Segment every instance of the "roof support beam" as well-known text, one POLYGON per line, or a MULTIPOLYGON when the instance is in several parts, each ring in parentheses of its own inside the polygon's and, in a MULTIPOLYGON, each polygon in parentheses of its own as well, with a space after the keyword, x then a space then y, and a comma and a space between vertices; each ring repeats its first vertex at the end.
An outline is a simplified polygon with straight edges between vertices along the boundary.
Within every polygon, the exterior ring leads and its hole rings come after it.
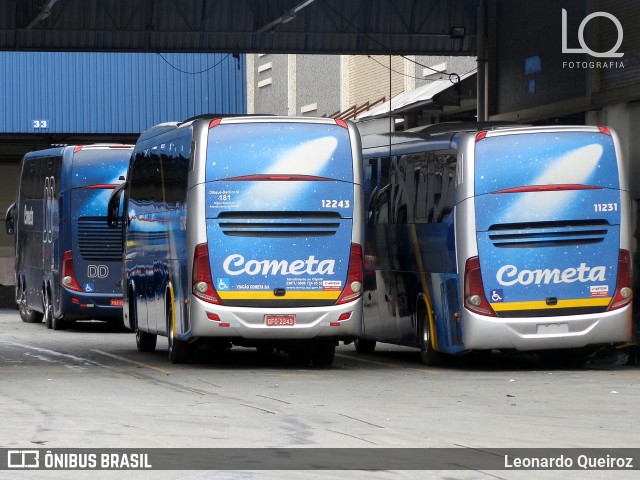
POLYGON ((48 0, 45 5, 42 6, 39 13, 31 22, 24 30, 30 30, 41 21, 49 17, 51 8, 56 4, 58 0, 48 0))

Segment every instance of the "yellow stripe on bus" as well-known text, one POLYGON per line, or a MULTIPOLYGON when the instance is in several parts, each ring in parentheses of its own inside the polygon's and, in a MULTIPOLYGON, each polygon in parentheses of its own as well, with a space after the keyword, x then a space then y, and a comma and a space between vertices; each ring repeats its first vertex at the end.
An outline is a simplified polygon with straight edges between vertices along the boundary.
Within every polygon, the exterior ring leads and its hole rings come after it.
POLYGON ((491 303, 492 308, 496 311, 532 310, 551 309, 586 307, 604 307, 609 305, 612 297, 598 297, 600 298, 578 299, 558 300, 557 304, 553 305, 548 305, 545 300, 539 301, 515 302, 509 302, 491 303))
POLYGON ((218 291, 220 298, 224 300, 265 299, 266 300, 301 300, 305 299, 324 300, 335 300, 340 296, 340 291, 287 291, 284 296, 275 296, 272 291, 218 291))

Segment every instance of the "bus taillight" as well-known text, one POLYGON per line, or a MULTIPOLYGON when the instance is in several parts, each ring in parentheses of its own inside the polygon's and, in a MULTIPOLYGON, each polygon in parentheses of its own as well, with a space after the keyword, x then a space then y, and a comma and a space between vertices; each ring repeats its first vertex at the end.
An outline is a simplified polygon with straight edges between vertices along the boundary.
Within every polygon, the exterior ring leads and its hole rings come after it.
POLYGON ((212 283, 208 252, 208 246, 205 242, 195 247, 194 254, 192 278, 192 293, 198 298, 209 303, 217 304, 221 304, 222 302, 215 289, 212 283))
POLYGON ((495 312, 487 300, 484 291, 480 267, 479 257, 472 257, 467 260, 465 265, 464 282, 464 303, 466 308, 472 312, 487 316, 496 316, 495 312))
POLYGON ((82 291, 82 290, 75 277, 72 252, 71 250, 65 252, 63 256, 62 271, 61 281, 63 286, 71 290, 78 291, 82 291))
POLYGON ((354 300, 358 298, 362 295, 363 277, 363 261, 362 246, 353 242, 351 245, 350 258, 346 285, 336 303, 337 304, 343 304, 354 300))
POLYGON ((623 307, 632 301, 632 293, 631 258, 629 250, 620 249, 619 256, 617 274, 616 288, 614 296, 607 310, 609 311, 615 310, 623 307))

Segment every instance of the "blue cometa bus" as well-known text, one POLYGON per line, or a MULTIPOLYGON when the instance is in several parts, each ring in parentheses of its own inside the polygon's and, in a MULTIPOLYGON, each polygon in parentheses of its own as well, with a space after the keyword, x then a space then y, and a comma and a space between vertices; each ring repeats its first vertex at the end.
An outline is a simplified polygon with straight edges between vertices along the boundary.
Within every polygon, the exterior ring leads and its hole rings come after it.
POLYGON ((632 312, 630 198, 627 183, 627 169, 616 132, 604 127, 515 127, 465 131, 459 127, 447 125, 391 134, 363 136, 366 217, 364 316, 363 329, 355 347, 362 352, 373 352, 377 341, 419 347, 424 364, 441 364, 449 354, 497 349, 573 355, 579 358, 596 346, 626 342, 631 339, 632 312))
POLYGON ((15 267, 16 300, 23 321, 32 323, 45 321, 48 328, 61 329, 69 322, 81 319, 97 319, 122 323, 122 299, 119 285, 122 253, 122 240, 120 232, 107 228, 105 210, 112 190, 124 181, 133 145, 96 144, 83 146, 66 146, 27 153, 22 160, 17 200, 8 210, 6 221, 7 232, 15 235, 16 260, 15 267))
POLYGON ((362 281, 363 195, 361 149, 358 132, 352 124, 340 120, 281 117, 225 117, 206 116, 179 123, 161 124, 143 133, 136 144, 125 185, 114 191, 109 207, 109 224, 118 226, 120 197, 124 194, 121 228, 124 233, 123 288, 125 326, 136 331, 137 346, 140 351, 154 351, 158 335, 168 337, 170 361, 178 363, 192 360, 196 349, 225 348, 232 345, 253 346, 265 352, 281 349, 300 361, 323 365, 332 364, 338 340, 355 340, 361 329, 362 305, 362 281))

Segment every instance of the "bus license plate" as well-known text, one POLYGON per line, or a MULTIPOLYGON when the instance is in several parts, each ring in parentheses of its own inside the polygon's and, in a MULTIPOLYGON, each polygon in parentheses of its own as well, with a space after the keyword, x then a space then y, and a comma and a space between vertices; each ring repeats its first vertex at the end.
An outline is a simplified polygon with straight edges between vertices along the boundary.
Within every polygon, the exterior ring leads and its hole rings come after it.
POLYGON ((123 300, 121 299, 110 299, 110 305, 113 306, 123 306, 123 300))
POLYGON ((295 326, 295 315, 265 315, 265 322, 266 326, 295 326))

